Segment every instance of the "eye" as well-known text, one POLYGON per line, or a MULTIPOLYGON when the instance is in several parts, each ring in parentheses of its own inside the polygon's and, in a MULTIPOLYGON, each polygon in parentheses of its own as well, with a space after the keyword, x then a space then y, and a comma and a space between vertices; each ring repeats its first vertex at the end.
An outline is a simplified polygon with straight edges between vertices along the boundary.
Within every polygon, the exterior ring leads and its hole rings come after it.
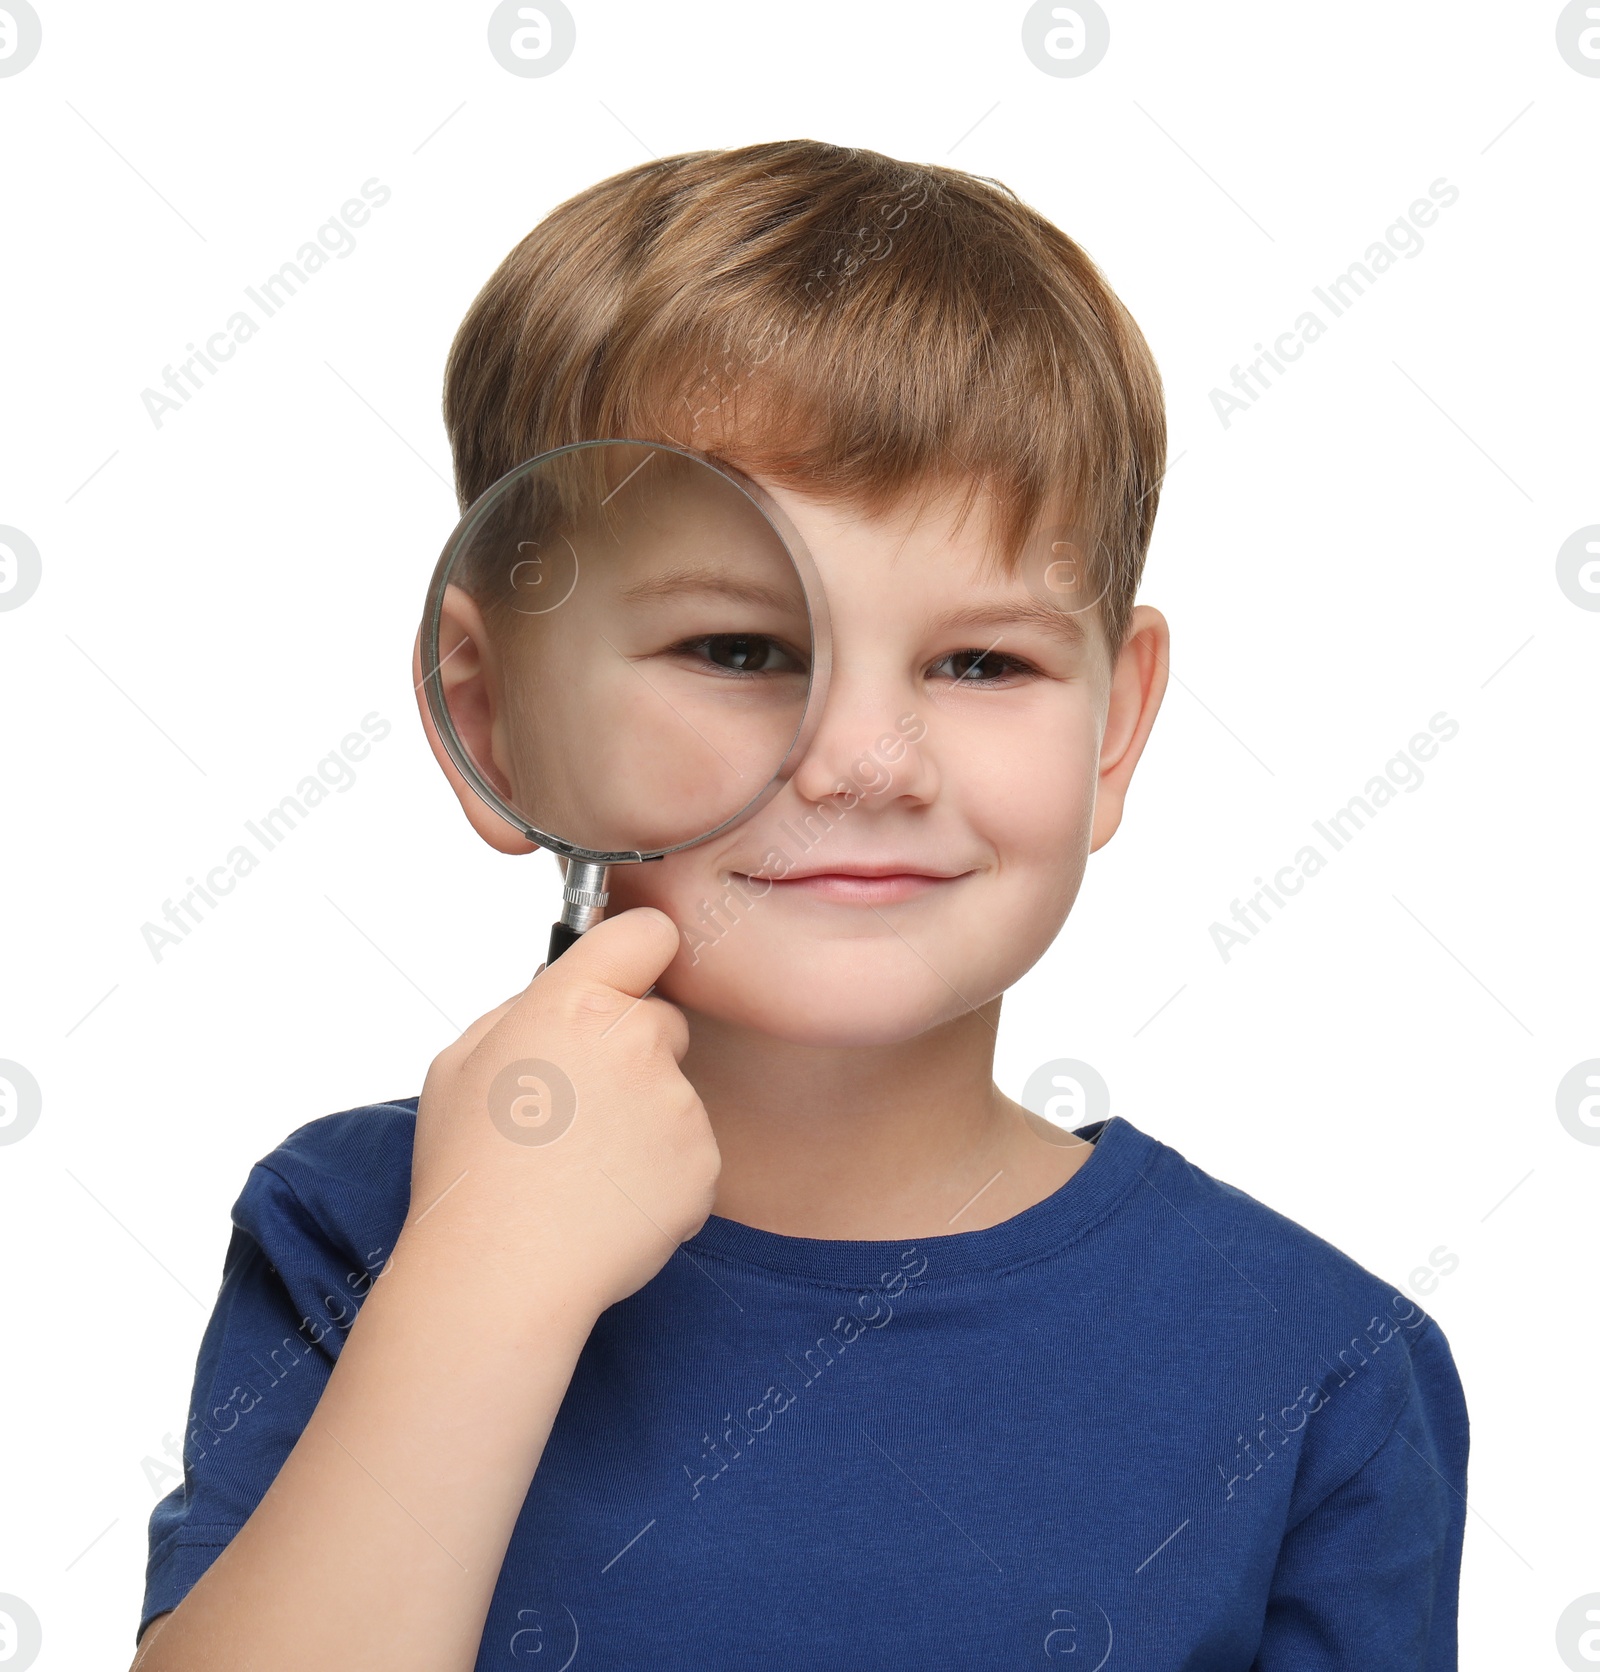
POLYGON ((947 654, 932 665, 930 671, 937 676, 939 669, 948 667, 950 682, 971 686, 997 686, 1033 676, 1037 671, 1031 664, 1019 658, 986 650, 971 648, 947 654))
POLYGON ((805 672, 805 661, 776 638, 755 634, 726 633, 707 635, 679 642, 667 653, 682 658, 697 668, 724 677, 746 677, 805 672))

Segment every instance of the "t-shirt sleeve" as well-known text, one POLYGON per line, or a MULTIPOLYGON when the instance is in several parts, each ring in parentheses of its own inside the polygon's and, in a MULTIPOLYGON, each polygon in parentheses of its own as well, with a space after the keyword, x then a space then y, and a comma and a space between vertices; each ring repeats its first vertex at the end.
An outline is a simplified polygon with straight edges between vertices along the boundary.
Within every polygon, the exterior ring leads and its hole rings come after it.
MULTIPOLYGON (((216 1301, 202 1338, 183 1441, 183 1481, 156 1504, 149 1521, 149 1552, 139 1634, 160 1613, 175 1608, 255 1510, 308 1422, 327 1383, 342 1342, 376 1273, 306 1207, 291 1185, 265 1162, 256 1163, 233 1210, 234 1225, 216 1301)), ((378 1270, 387 1250, 373 1250, 378 1270)))
POLYGON ((1411 1345, 1411 1380, 1392 1424, 1365 1462, 1288 1530, 1281 1547, 1253 1672, 1456 1672, 1457 1664, 1457 1600, 1466 1508, 1468 1425, 1461 1385, 1444 1336, 1432 1320, 1411 1345))

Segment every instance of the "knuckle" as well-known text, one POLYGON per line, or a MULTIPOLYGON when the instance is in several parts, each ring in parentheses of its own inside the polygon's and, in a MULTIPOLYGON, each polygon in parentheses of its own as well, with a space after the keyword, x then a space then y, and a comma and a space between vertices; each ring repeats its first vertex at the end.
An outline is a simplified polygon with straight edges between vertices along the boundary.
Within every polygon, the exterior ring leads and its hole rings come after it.
POLYGON ((604 983, 596 980, 581 979, 568 983, 561 996, 563 1014, 574 1021, 610 1018, 618 1013, 622 1006, 623 995, 604 983))
POLYGON ((431 1061, 424 1077, 424 1091, 433 1089, 442 1085, 454 1075, 461 1053, 461 1042, 458 1040, 435 1055, 431 1061))
POLYGON ((653 1037, 658 1045, 669 1045, 687 1034, 687 1024, 680 1014, 669 1007, 656 1008, 656 1001, 651 1001, 652 1007, 650 1015, 653 1037))

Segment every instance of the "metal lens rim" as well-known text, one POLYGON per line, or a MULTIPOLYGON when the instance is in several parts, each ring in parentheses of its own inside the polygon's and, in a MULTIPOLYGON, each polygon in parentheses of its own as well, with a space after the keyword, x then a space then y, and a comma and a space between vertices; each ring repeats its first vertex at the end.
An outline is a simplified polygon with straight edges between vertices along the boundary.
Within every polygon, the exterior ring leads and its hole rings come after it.
POLYGON ((533 843, 570 859, 600 864, 644 862, 700 845, 748 817, 775 794, 799 764, 820 720, 831 672, 831 633, 826 599, 813 557, 791 519, 765 490, 729 463, 668 443, 630 438, 605 438, 563 445, 521 462, 484 490, 465 511, 441 552, 428 588, 421 627, 421 662, 427 704, 442 744, 465 780, 487 805, 533 843), (502 495, 519 479, 556 457, 582 448, 619 445, 640 447, 678 454, 716 472, 742 493, 767 522, 789 556, 800 580, 810 634, 811 674, 805 710, 793 739, 772 779, 751 800, 716 827, 684 841, 656 849, 610 851, 587 848, 535 827, 487 782, 461 742, 448 709, 440 677, 439 634, 444 593, 458 553, 502 495))

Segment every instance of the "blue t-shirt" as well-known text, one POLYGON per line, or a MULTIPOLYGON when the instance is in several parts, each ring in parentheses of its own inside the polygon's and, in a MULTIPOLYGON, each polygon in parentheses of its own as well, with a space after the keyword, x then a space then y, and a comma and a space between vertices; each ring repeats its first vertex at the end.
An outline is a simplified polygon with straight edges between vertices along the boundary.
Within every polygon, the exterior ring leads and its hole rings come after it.
MULTIPOLYGON (((586 1344, 509 1542, 476 1668, 592 1668, 1007 1669, 1056 1658, 1083 1672, 1110 1665, 1150 1672, 1445 1672, 1456 1667, 1457 1586, 1465 1510, 1468 1417, 1446 1337, 1419 1307, 1320 1239, 1199 1168, 1120 1117, 1082 1130, 1096 1145, 1077 1173, 1046 1199, 994 1227, 903 1242, 807 1239, 766 1232, 714 1215, 640 1291, 603 1313, 586 1344)), ((154 1509, 141 1625, 176 1606, 258 1504, 313 1411, 363 1296, 393 1248, 408 1208, 415 1098, 313 1119, 252 1168, 236 1204, 221 1288, 201 1344, 184 1448, 185 1480, 154 1509)))

